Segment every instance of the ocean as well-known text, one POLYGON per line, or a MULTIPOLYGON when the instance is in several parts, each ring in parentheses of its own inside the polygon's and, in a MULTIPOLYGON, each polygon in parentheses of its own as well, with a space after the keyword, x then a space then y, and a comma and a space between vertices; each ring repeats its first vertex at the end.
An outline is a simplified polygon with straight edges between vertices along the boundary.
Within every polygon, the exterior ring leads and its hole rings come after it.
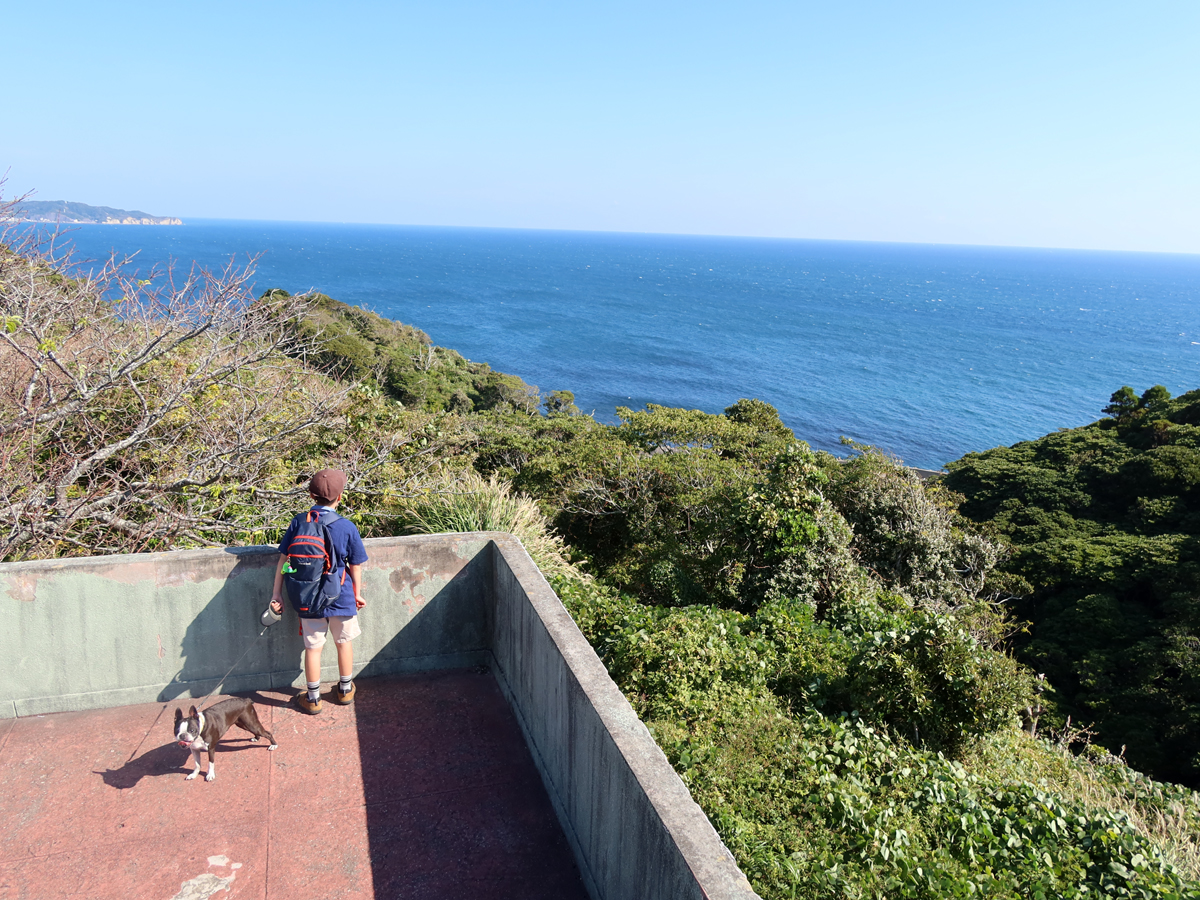
POLYGON ((182 226, 76 226, 67 236, 84 259, 137 252, 134 265, 144 270, 170 261, 214 267, 256 256, 255 290, 317 291, 424 329, 435 342, 548 390, 571 389, 581 410, 615 422, 617 407, 654 403, 718 412, 742 397, 756 397, 775 405, 785 423, 812 446, 844 455, 841 436, 882 447, 910 465, 935 469, 963 455, 1097 420, 1113 391, 1128 383, 1138 392, 1162 383, 1175 395, 1200 386, 1200 256, 1159 254, 664 235, 241 221, 192 220, 182 226))

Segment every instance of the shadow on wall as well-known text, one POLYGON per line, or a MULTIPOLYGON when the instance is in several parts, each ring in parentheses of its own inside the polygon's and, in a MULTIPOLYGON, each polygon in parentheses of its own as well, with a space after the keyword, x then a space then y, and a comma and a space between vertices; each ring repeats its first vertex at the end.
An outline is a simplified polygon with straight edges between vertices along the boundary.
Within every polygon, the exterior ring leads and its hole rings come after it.
POLYGON ((415 567, 405 564, 391 569, 389 579, 390 597, 371 600, 361 620, 364 633, 356 642, 356 660, 364 664, 357 676, 366 678, 422 669, 469 664, 463 654, 477 655, 490 649, 492 621, 492 548, 488 547, 465 561, 451 550, 434 545, 425 549, 421 565, 415 567), (448 581, 430 580, 430 573, 452 573, 448 581), (360 647, 376 649, 360 654, 360 647))
MULTIPOLYGON (((263 674, 280 673, 289 680, 301 672, 303 643, 296 627, 295 616, 286 610, 283 621, 265 630, 259 618, 270 600, 277 555, 257 549, 253 553, 241 548, 226 548, 226 552, 238 556, 237 562, 214 596, 186 626, 180 648, 184 664, 156 698, 159 702, 168 702, 187 694, 199 696, 218 687, 224 677, 225 692, 241 690, 239 679, 249 679, 253 686, 263 687, 263 674)), ((171 617, 176 611, 168 609, 160 611, 163 617, 171 617)))

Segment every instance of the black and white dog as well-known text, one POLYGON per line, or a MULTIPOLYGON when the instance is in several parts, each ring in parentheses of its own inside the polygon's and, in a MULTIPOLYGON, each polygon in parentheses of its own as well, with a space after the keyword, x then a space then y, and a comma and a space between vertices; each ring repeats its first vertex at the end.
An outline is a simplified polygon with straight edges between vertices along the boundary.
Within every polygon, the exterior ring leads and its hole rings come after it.
POLYGON ((263 727, 251 700, 242 698, 232 698, 217 703, 201 712, 193 705, 185 718, 180 707, 175 710, 175 736, 180 745, 191 750, 196 767, 185 779, 193 780, 201 772, 201 751, 208 750, 208 768, 206 782, 215 780, 215 752, 217 744, 228 729, 235 724, 252 734, 252 742, 264 736, 271 741, 268 750, 274 751, 278 746, 272 734, 263 727))

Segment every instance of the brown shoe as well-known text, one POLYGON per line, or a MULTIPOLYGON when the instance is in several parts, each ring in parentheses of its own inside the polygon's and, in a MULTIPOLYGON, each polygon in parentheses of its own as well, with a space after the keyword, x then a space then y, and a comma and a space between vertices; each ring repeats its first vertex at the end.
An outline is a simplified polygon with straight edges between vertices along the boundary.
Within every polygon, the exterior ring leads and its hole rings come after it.
POLYGON ((342 705, 348 705, 353 703, 356 692, 356 686, 352 681, 349 691, 343 692, 338 682, 334 684, 330 692, 330 698, 332 702, 342 705))
POLYGON ((321 702, 319 698, 315 701, 309 700, 307 691, 302 691, 293 698, 293 704, 303 712, 310 715, 315 715, 321 713, 321 702))

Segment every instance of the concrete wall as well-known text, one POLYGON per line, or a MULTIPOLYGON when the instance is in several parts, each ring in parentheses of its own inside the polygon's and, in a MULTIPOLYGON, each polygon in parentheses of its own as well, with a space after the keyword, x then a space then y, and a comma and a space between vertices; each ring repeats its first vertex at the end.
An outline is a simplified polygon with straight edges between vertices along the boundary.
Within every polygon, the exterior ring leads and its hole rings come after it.
MULTIPOLYGON (((507 534, 480 533, 367 540, 362 637, 355 641, 356 669, 361 676, 483 664, 490 665, 516 714, 592 896, 598 900, 665 900, 679 898, 752 898, 756 896, 714 830, 518 541, 507 534)), ((0 603, 7 627, 0 630, 0 718, 204 696, 220 685, 224 693, 302 684, 302 646, 292 613, 259 637, 278 555, 272 547, 258 547, 0 564, 0 603)), ((337 675, 331 652, 324 678, 337 675)))
MULTIPOLYGON (((226 692, 302 684, 302 646, 293 613, 261 635, 259 617, 269 602, 278 552, 266 546, 0 564, 0 604, 5 624, 0 630, 0 718, 205 696, 236 663, 233 674, 222 683, 226 692)), ((363 636, 355 642, 356 668, 363 676, 478 664, 487 660, 491 629, 490 535, 370 539, 365 542, 370 560, 364 570, 363 636)), ((336 658, 327 652, 323 676, 336 678, 336 658)))
POLYGON ((757 896, 689 792, 558 599, 518 542, 510 538, 495 541, 495 629, 492 646, 501 684, 515 710, 593 898, 751 898, 757 896))

